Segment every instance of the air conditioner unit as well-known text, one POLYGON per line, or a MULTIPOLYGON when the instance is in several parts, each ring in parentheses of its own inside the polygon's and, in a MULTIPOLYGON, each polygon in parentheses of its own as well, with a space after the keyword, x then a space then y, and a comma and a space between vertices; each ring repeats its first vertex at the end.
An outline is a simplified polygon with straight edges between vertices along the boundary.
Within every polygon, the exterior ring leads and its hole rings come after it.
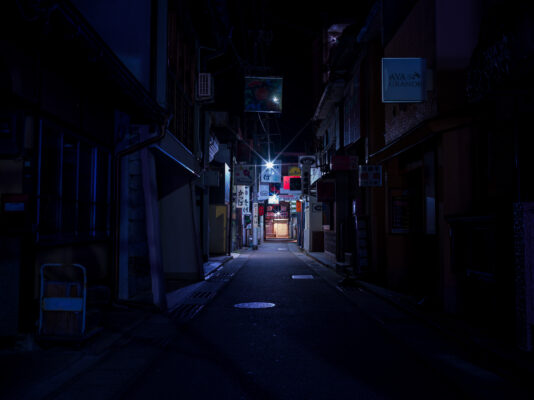
POLYGON ((197 86, 197 95, 200 100, 211 99, 214 95, 213 79, 211 73, 199 73, 198 77, 197 86))

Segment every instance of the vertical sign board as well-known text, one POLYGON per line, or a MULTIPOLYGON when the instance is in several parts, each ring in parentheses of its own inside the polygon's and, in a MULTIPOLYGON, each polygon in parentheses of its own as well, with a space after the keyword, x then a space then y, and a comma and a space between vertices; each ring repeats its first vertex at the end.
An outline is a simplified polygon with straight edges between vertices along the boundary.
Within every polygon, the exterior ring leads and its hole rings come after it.
POLYGON ((250 213, 249 194, 250 196, 249 186, 241 185, 237 185, 236 202, 236 208, 242 208, 242 212, 245 214, 250 213))
POLYGON ((256 203, 253 203, 253 227, 256 228, 258 227, 258 215, 259 217, 258 210, 258 203, 254 202, 256 203))
POLYGON ((248 186, 243 186, 245 190, 244 202, 243 211, 245 214, 249 214, 250 212, 250 187, 248 186))
POLYGON ((382 103, 416 103, 425 101, 425 90, 426 60, 422 58, 382 58, 382 103))

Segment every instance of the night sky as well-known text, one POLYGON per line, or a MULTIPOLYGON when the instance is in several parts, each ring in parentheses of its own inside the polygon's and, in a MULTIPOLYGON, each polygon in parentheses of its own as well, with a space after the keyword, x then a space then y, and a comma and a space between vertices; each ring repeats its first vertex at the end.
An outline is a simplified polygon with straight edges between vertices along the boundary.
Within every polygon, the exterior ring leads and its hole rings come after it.
MULTIPOLYGON (((356 1, 349 5, 343 1, 332 1, 327 5, 315 6, 308 2, 268 1, 255 0, 251 1, 206 1, 203 8, 197 10, 197 15, 205 16, 198 19, 199 25, 206 21, 211 21, 210 29, 219 28, 215 36, 206 35, 203 40, 210 47, 220 46, 225 49, 224 55, 208 62, 208 69, 224 79, 217 80, 218 90, 216 94, 219 104, 226 108, 230 104, 231 110, 238 113, 242 110, 243 102, 241 91, 235 91, 235 85, 246 75, 263 75, 282 76, 284 80, 283 111, 280 116, 268 116, 279 120, 274 125, 282 134, 273 138, 282 147, 304 126, 313 115, 322 88, 318 87, 314 75, 314 45, 317 52, 317 44, 321 38, 322 28, 330 26, 333 22, 352 23, 360 21, 368 12, 371 1, 356 1), (262 39, 257 40, 264 45, 255 53, 254 45, 259 34, 262 39)), ((306 142, 310 143, 313 134, 311 123, 287 151, 304 151, 306 142)))

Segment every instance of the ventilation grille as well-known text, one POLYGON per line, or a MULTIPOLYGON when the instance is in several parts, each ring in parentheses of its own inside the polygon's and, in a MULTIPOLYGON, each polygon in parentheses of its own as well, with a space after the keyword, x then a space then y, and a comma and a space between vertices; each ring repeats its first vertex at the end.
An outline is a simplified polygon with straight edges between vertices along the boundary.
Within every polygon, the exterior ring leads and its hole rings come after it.
POLYGON ((203 99, 212 98, 213 96, 213 83, 211 74, 207 73, 199 73, 198 80, 198 88, 197 93, 199 98, 203 99))

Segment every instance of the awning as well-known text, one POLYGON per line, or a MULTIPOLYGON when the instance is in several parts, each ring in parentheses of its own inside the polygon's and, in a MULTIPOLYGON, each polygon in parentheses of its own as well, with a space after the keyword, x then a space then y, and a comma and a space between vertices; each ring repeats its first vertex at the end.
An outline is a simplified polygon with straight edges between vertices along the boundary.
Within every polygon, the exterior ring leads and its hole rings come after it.
POLYGON ((163 197, 182 186, 189 183, 193 179, 200 177, 201 168, 198 162, 192 153, 177 139, 169 132, 163 139, 150 147, 156 162, 156 175, 158 187, 158 194, 159 198, 163 197))

